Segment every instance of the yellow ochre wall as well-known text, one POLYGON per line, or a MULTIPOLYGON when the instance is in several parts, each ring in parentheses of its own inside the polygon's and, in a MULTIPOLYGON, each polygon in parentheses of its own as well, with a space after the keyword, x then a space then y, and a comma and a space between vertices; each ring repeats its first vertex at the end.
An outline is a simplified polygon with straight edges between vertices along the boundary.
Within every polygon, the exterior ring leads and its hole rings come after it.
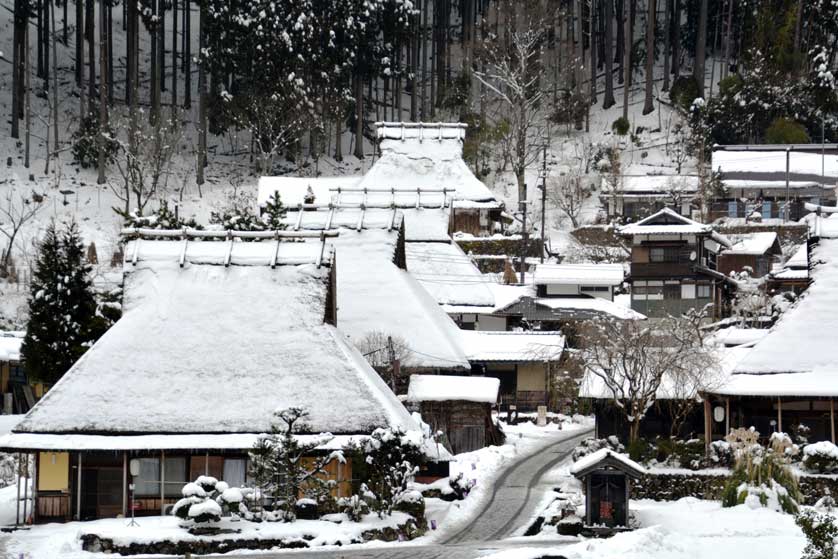
POLYGON ((517 382, 517 391, 546 391, 546 368, 544 363, 523 363, 518 365, 517 382))
POLYGON ((39 455, 38 472, 38 491, 69 491, 69 453, 63 452, 54 453, 50 452, 41 452, 39 455))

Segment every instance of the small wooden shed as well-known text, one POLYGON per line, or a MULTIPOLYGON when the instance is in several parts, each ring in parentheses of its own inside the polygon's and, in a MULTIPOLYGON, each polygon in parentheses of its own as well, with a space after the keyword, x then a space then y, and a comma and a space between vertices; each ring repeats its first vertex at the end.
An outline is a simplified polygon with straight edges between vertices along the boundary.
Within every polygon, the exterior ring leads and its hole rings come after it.
POLYGON ((408 404, 419 411, 424 421, 429 424, 433 432, 442 432, 447 439, 452 453, 456 454, 473 451, 492 444, 502 444, 502 435, 492 421, 491 410, 497 401, 500 381, 496 378, 490 377, 435 375, 411 375, 407 399, 408 404))
POLYGON ((571 467, 571 474, 583 482, 586 500, 585 527, 607 528, 612 529, 628 529, 630 484, 632 479, 638 479, 646 473, 643 467, 626 456, 607 449, 602 449, 580 459, 571 467))

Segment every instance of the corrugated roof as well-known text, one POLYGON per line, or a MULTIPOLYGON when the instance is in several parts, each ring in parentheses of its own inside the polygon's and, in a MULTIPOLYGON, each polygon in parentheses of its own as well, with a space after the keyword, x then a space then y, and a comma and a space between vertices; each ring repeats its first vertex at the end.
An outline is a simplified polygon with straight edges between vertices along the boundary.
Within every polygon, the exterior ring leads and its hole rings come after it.
POLYGON ((555 284, 560 285, 580 285, 613 286, 619 285, 623 282, 625 273, 622 264, 537 264, 534 274, 534 284, 539 285, 555 284))
POLYGON ((559 360, 563 351, 565 340, 563 335, 557 332, 515 332, 473 331, 461 330, 459 334, 466 354, 469 360, 474 362, 491 361, 522 362, 547 362, 559 360))

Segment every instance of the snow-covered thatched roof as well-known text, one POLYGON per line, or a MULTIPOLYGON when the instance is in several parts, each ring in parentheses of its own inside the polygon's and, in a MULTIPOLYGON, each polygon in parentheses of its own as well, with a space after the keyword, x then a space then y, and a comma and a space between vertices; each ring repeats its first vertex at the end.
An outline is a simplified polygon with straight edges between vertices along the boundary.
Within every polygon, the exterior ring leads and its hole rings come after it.
MULTIPOLYGON (((309 411, 307 433, 366 434, 378 427, 393 425, 415 430, 415 422, 367 362, 334 326, 325 323, 329 267, 309 264, 270 266, 265 264, 220 266, 186 262, 181 269, 176 259, 157 257, 169 247, 166 241, 145 241, 136 265, 126 264, 124 315, 35 406, 15 429, 18 433, 131 434, 204 434, 261 433, 270 429, 274 410, 296 406, 309 411)), ((288 243, 279 248, 307 251, 313 260, 320 251, 320 243, 288 243)), ((222 242, 195 242, 205 250, 226 245, 222 242)), ((240 243, 256 247, 275 243, 240 243)))
POLYGON ((500 382, 498 378, 490 377, 433 375, 411 375, 407 398, 408 402, 451 401, 465 401, 490 404, 496 403, 498 396, 500 382))
POLYGON ((731 241, 731 247, 723 252, 726 254, 749 255, 754 255, 758 256, 767 254, 776 255, 782 254, 782 250, 780 246, 776 232, 753 232, 742 234, 729 234, 725 236, 731 241))
POLYGON ((397 231, 375 230, 354 231, 342 230, 339 237, 328 242, 335 247, 337 266, 338 327, 357 344, 373 331, 401 338, 410 352, 403 365, 413 368, 470 369, 469 363, 457 340, 458 327, 437 302, 409 272, 394 265, 397 237, 397 231))
POLYGON ((496 201, 495 196, 469 169, 462 157, 462 146, 465 135, 466 125, 459 123, 417 123, 384 122, 376 124, 381 156, 363 177, 357 186, 367 188, 388 189, 393 187, 424 188, 446 188, 454 191, 454 199, 481 202, 496 201))
POLYGON ((426 242, 412 242, 406 244, 407 267, 409 271, 435 299, 439 304, 465 306, 494 307, 495 300, 487 279, 456 243, 426 242))
POLYGON ((838 358, 835 351, 836 332, 838 331, 838 239, 822 238, 812 251, 812 262, 819 262, 813 269, 811 275, 813 282, 796 306, 786 311, 767 335, 735 367, 729 383, 720 392, 726 394, 755 395, 838 396, 838 358))

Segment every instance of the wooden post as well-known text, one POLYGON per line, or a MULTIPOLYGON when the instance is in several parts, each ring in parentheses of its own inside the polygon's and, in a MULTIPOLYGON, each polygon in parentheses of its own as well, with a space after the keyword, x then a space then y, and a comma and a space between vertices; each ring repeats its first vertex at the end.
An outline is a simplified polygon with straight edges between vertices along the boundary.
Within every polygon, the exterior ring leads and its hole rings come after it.
POLYGON ((165 515, 164 514, 165 504, 165 451, 161 449, 160 468, 160 496, 161 500, 160 509, 161 516, 165 515))
POLYGON ((82 488, 82 467, 83 461, 81 452, 79 452, 78 455, 77 488, 76 519, 81 521, 81 515, 80 517, 81 510, 82 488))
POLYGON ((834 405, 834 399, 830 397, 830 418, 831 436, 831 440, 834 445, 836 440, 835 431, 834 405))
POLYGON ((38 481, 39 462, 40 456, 40 452, 35 452, 33 458, 33 469, 32 478, 33 482, 32 493, 32 512, 33 524, 37 523, 38 517, 37 519, 38 481))
POLYGON ((726 408, 725 413, 725 435, 728 435, 730 432, 730 398, 726 396, 725 403, 726 408))
POLYGON ((20 521, 20 477, 21 471, 20 467, 21 463, 21 453, 17 453, 17 472, 16 481, 17 485, 16 496, 16 517, 15 526, 18 526, 20 521))
POLYGON ((704 401, 704 417, 705 439, 705 450, 709 452, 710 444, 712 440, 712 423, 711 406, 710 401, 708 395, 704 395, 703 399, 704 401))
POLYGON ((127 485, 128 469, 128 457, 127 452, 123 452, 123 467, 122 500, 122 513, 123 517, 127 517, 127 499, 128 489, 127 485))
POLYGON ((778 432, 783 432, 782 421, 782 404, 781 399, 778 395, 777 402, 777 428, 778 432))

